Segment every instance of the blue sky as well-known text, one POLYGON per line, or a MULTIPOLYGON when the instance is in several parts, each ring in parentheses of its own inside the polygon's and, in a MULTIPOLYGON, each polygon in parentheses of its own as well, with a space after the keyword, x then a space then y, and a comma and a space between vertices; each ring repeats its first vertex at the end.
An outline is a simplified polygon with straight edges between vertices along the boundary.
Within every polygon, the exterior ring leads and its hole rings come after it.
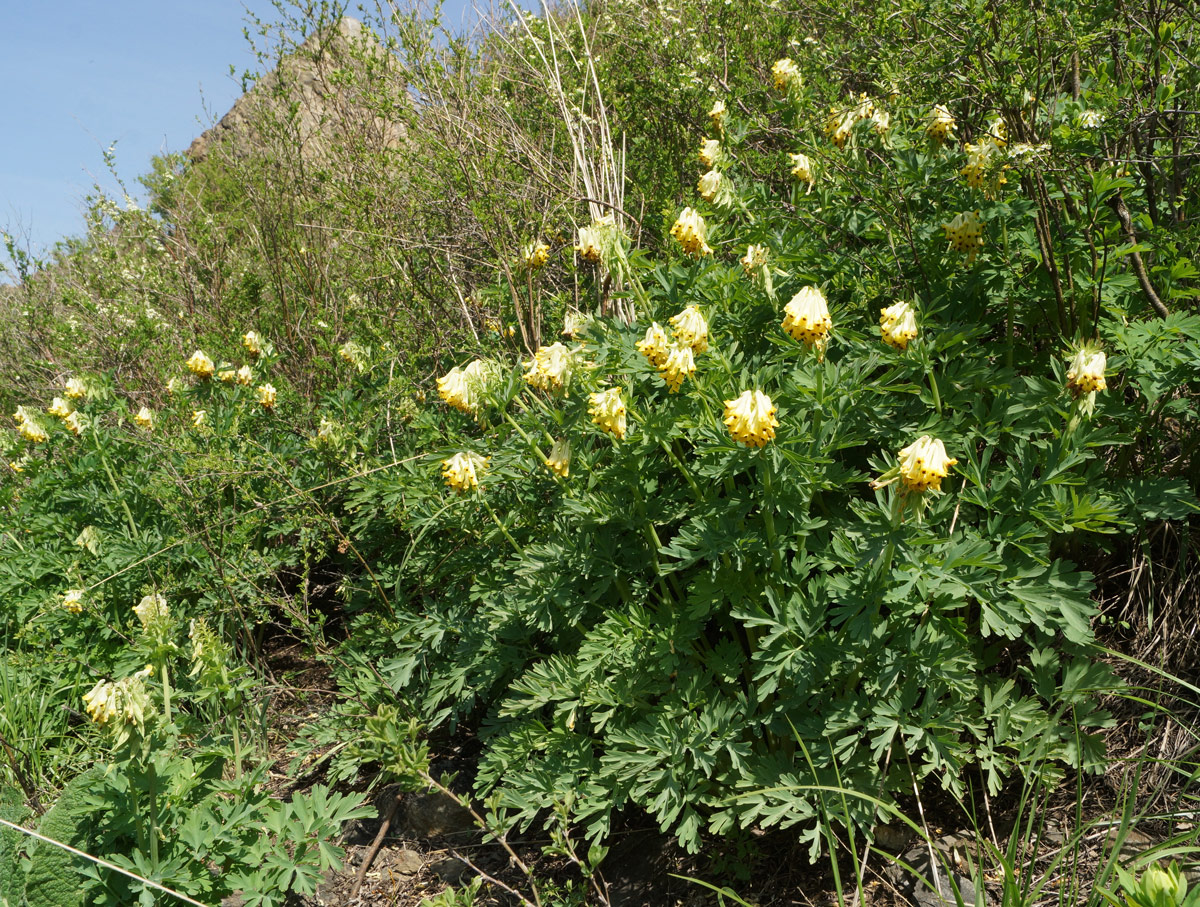
MULTIPOLYGON (((243 35, 247 8, 269 23, 278 18, 271 0, 60 0, 27 4, 1 0, 0 17, 4 48, 0 56, 0 115, 5 128, 0 143, 0 228, 28 239, 33 252, 43 251, 63 236, 83 233, 82 202, 97 182, 111 192, 115 188, 104 167, 103 150, 115 141, 117 170, 132 192, 153 155, 186 149, 191 140, 227 111, 240 93, 240 79, 229 73, 258 68, 251 48, 243 35)), ((444 18, 448 25, 463 18, 464 0, 447 0, 444 18)))

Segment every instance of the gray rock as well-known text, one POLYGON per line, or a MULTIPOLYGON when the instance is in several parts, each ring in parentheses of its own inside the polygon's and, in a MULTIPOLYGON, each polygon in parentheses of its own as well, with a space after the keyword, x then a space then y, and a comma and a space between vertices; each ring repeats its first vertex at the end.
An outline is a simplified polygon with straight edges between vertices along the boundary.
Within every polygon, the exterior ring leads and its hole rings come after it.
POLYGON ((968 907, 973 907, 976 901, 976 890, 973 882, 974 866, 969 839, 953 835, 944 835, 933 842, 932 848, 936 866, 931 859, 930 847, 923 842, 905 852, 883 872, 884 877, 907 901, 920 907, 956 907, 960 899, 968 907))
POLYGON ((393 853, 387 863, 389 869, 399 874, 409 876, 418 874, 424 867, 424 862, 420 854, 411 850, 403 849, 393 853))
POLYGON ((402 810, 404 819, 404 826, 409 833, 423 839, 441 835, 466 833, 476 829, 475 822, 469 811, 460 805, 452 798, 440 791, 427 794, 417 794, 406 797, 402 810))
POLYGON ((434 875, 447 884, 459 885, 470 872, 469 867, 462 861, 456 858, 448 857, 431 864, 429 868, 434 875))

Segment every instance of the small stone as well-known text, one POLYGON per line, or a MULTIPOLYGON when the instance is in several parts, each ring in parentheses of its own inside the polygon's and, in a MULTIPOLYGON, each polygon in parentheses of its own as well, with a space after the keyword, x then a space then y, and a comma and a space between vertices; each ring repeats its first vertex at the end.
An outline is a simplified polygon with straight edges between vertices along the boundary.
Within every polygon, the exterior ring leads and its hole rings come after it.
POLYGON ((389 868, 399 874, 404 875, 414 875, 420 872, 424 867, 424 862, 417 852, 407 849, 403 849, 394 853, 389 863, 389 868))
POLYGON ((442 859, 431 865, 429 870, 445 883, 453 885, 459 884, 470 870, 464 862, 456 858, 451 857, 442 859))
POLYGON ((409 832, 420 838, 427 838, 440 835, 461 833, 474 830, 476 826, 471 813, 449 796, 438 791, 430 794, 415 795, 408 797, 404 805, 405 824, 409 832))

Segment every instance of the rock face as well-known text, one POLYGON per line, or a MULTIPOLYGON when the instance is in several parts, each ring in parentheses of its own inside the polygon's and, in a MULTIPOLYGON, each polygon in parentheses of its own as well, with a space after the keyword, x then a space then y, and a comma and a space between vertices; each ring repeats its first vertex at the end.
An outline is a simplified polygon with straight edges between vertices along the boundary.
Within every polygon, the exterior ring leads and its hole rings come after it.
POLYGON ((225 153, 242 156, 257 148, 271 147, 272 137, 282 129, 292 142, 297 142, 305 160, 319 160, 328 154, 331 144, 352 131, 384 148, 397 147, 406 137, 405 126, 393 118, 378 116, 377 110, 407 106, 405 87, 389 53, 381 46, 375 34, 354 18, 344 17, 336 26, 310 36, 295 52, 284 57, 275 70, 260 79, 251 90, 239 98, 219 122, 192 142, 186 153, 193 162, 201 162, 219 146, 225 153))

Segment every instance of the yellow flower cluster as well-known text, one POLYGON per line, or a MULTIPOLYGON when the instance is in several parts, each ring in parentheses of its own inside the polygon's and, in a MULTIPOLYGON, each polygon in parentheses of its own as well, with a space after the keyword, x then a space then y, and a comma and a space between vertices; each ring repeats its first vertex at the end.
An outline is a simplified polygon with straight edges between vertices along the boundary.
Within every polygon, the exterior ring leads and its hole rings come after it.
POLYGON ((906 301, 901 301, 881 310, 880 326, 882 341, 900 351, 905 350, 909 342, 917 337, 918 331, 914 308, 906 301))
POLYGON ((676 343, 670 348, 666 360, 659 370, 666 383, 670 393, 677 392, 685 379, 695 373, 696 369, 692 347, 682 343, 676 343))
POLYGON ((535 353, 534 358, 525 363, 526 372, 523 379, 533 387, 548 391, 562 391, 569 382, 576 365, 575 354, 560 341, 551 345, 540 347, 535 353))
POLYGON ((815 179, 812 164, 809 158, 806 154, 797 152, 789 154, 791 165, 791 175, 798 181, 807 183, 809 188, 808 191, 811 192, 815 179))
POLYGON ((64 392, 67 397, 71 399, 81 399, 87 396, 88 391, 84 382, 77 377, 73 377, 66 382, 64 392))
POLYGON ((236 371, 232 368, 226 368, 218 370, 217 377, 220 382, 227 384, 232 384, 235 382, 237 375, 236 371))
POLYGON ((686 378, 694 375, 696 370, 694 354, 708 349, 708 330, 707 321, 696 306, 692 305, 671 318, 673 340, 669 338, 656 321, 647 329, 644 339, 636 344, 637 348, 660 373, 672 393, 677 392, 686 378))
POLYGON ((78 436, 82 433, 83 425, 80 416, 78 412, 73 411, 67 415, 63 421, 65 426, 73 435, 78 436))
POLYGON ((675 340, 679 343, 688 345, 695 353, 704 353, 708 348, 708 323, 696 305, 689 305, 682 311, 668 319, 674 330, 675 340))
POLYGON ((553 444, 545 465, 555 475, 564 478, 568 477, 571 457, 571 446, 569 441, 565 439, 556 439, 553 444))
POLYGON ((775 437, 775 428, 780 424, 775 417, 776 410, 769 396, 757 390, 747 390, 735 399, 725 401, 724 422, 733 440, 751 447, 762 447, 775 437))
POLYGON ((973 264, 979 250, 984 246, 983 232, 983 224, 977 210, 959 214, 942 227, 953 250, 966 253, 968 264, 973 264))
POLYGON ((685 207, 670 230, 671 235, 679 242, 686 253, 695 256, 703 256, 712 254, 713 250, 706 242, 706 225, 702 216, 693 208, 685 207))
POLYGON ((367 351, 361 346, 353 341, 348 341, 339 348, 339 357, 345 362, 354 366, 360 373, 365 369, 367 362, 367 351))
POLYGON ((1106 352, 1086 346, 1082 346, 1077 350, 1067 370, 1067 386, 1074 396, 1106 390, 1105 372, 1107 365, 1106 352))
POLYGON ((772 73, 774 86, 777 91, 788 91, 794 86, 799 87, 802 81, 798 66, 791 58, 783 58, 776 61, 772 67, 772 73))
POLYGON ((721 145, 719 139, 714 139, 704 138, 701 142, 698 158, 702 166, 711 169, 715 167, 721 157, 721 145))
POLYGON ((592 421, 604 431, 611 434, 619 440, 624 439, 626 432, 626 408, 621 396, 621 388, 611 387, 605 390, 589 394, 589 413, 592 417, 592 421))
POLYGON ((877 135, 884 136, 890 130, 890 113, 885 110, 877 108, 871 115, 871 119, 872 127, 877 135))
POLYGON ((84 695, 83 699, 87 713, 96 724, 105 725, 114 720, 124 724, 142 726, 146 711, 150 705, 143 679, 151 670, 147 668, 131 676, 115 682, 102 681, 97 683, 90 692, 84 695))
POLYGON ((768 258, 768 250, 765 245, 754 244, 750 244, 747 249, 747 253, 741 258, 741 263, 746 274, 751 275, 766 266, 768 258))
POLYGON ((965 178, 970 187, 983 191, 986 197, 993 198, 1001 186, 1007 182, 1004 172, 1006 166, 1003 161, 1006 142, 1006 127, 1002 120, 996 119, 991 125, 988 133, 980 137, 976 143, 966 143, 967 162, 960 172, 965 178))
POLYGON ((42 443, 48 440, 48 434, 38 421, 32 417, 24 406, 18 406, 13 416, 18 426, 18 432, 22 438, 33 443, 42 443))
POLYGON ((242 386, 249 386, 253 380, 253 372, 249 365, 243 365, 237 370, 236 377, 237 383, 242 386))
POLYGON ((152 593, 143 597, 133 609, 137 618, 144 628, 157 621, 167 619, 170 613, 166 599, 162 594, 152 593))
POLYGON ((459 492, 463 492, 479 487, 479 480, 485 473, 490 459, 471 452, 460 452, 443 462, 443 478, 450 487, 459 492))
POLYGON ((71 414, 75 409, 61 397, 55 397, 47 411, 49 415, 64 419, 71 414))
POLYGON ((257 387, 257 399, 259 404, 265 409, 269 410, 273 409, 276 403, 277 395, 276 389, 271 383, 266 383, 257 387))
POLYGON ((815 347, 822 355, 828 342, 828 336, 832 326, 832 322, 825 297, 817 287, 809 286, 801 289, 787 304, 784 309, 783 329, 796 340, 803 343, 810 349, 815 347))
POLYGON ((665 364, 669 350, 669 339, 658 322, 653 322, 647 330, 643 340, 636 343, 636 348, 655 368, 660 368, 665 364))
POLYGON ((615 217, 611 214, 606 214, 595 220, 588 226, 579 228, 576 250, 585 261, 598 265, 604 257, 604 249, 616 228, 615 217))
POLYGON ((148 431, 152 431, 154 426, 154 414, 147 406, 142 406, 133 418, 135 423, 140 427, 148 431))
POLYGON ((194 428, 199 428, 206 423, 207 415, 207 411, 203 409, 198 410, 194 410, 192 414, 192 423, 194 428))
POLYGON ((876 110, 874 102, 863 92, 856 99, 852 94, 847 104, 840 107, 831 107, 826 119, 824 129, 825 134, 838 149, 843 149, 855 125, 861 121, 872 118, 876 110))
POLYGON ((724 100, 716 100, 708 113, 708 116, 713 127, 719 133, 724 131, 725 122, 727 118, 727 109, 724 100))
POLYGON ((700 178, 697 185, 697 191, 705 201, 711 203, 715 201, 722 187, 722 177, 719 171, 715 170, 710 170, 703 174, 700 178))
POLYGON ((955 119, 945 106, 940 104, 933 107, 927 117, 926 132, 934 143, 939 146, 946 142, 952 135, 957 125, 955 119))
POLYGON ((464 368, 456 366, 447 374, 437 379, 438 394, 441 399, 462 412, 473 415, 478 412, 480 402, 478 396, 486 371, 486 362, 477 358, 464 368))
POLYGON ((546 243, 540 241, 527 245, 522 252, 522 262, 526 268, 532 271, 538 270, 545 266, 549 259, 550 255, 550 247, 546 243))
POLYGON ((243 344, 248 354, 253 357, 259 356, 262 351, 262 343, 260 335, 255 331, 251 330, 246 333, 242 338, 243 344))
POLYGON ((926 434, 899 452, 899 474, 903 485, 909 490, 920 493, 930 489, 940 490, 941 480, 948 475, 949 467, 954 465, 959 461, 948 457, 942 441, 926 434))
POLYGON ((203 351, 197 349, 187 362, 187 368, 200 379, 205 380, 210 379, 213 375, 215 371, 215 366, 212 359, 207 356, 203 351))
POLYGON ((62 598, 62 607, 69 612, 76 614, 81 613, 83 609, 83 598, 86 590, 76 589, 64 591, 62 598))

